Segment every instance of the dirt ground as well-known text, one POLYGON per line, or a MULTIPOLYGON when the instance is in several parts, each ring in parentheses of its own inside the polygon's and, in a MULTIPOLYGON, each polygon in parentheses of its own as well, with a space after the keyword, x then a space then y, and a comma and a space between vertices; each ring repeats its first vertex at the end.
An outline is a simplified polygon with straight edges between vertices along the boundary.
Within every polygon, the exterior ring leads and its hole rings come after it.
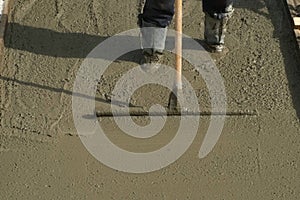
MULTIPOLYGON (((300 195, 299 164, 300 148, 300 90, 299 57, 287 14, 282 1, 260 0, 237 0, 235 4, 235 12, 229 26, 226 41, 230 52, 224 57, 216 58, 216 64, 225 81, 229 111, 238 111, 257 110, 258 116, 226 116, 225 126, 221 137, 214 149, 205 159, 198 159, 197 154, 211 118, 204 116, 195 141, 186 153, 176 162, 161 170, 145 174, 133 174, 120 172, 105 166, 89 154, 77 135, 72 116, 72 90, 77 70, 88 53, 103 40, 110 36, 136 27, 137 1, 129 0, 123 2, 118 0, 102 1, 74 0, 70 1, 54 0, 15 0, 7 31, 4 56, 0 72, 0 130, 0 199, 139 199, 246 200, 262 199, 267 200, 298 200, 300 195)), ((99 119, 113 142, 123 148, 132 150, 145 148, 149 151, 162 146, 172 137, 173 129, 166 129, 164 133, 146 142, 122 136, 111 118, 99 119)), ((201 1, 191 0, 184 5, 184 33, 199 40, 203 39, 204 16, 201 10, 201 1)), ((134 52, 120 58, 105 75, 106 81, 100 83, 97 95, 104 99, 111 91, 116 80, 137 61, 139 52, 134 52)), ((210 107, 205 92, 198 97, 204 106, 210 107)), ((187 70, 186 75, 191 81, 195 75, 187 70)), ((136 99, 136 103, 152 103, 153 99, 149 101, 136 99)), ((159 88, 154 88, 151 92, 162 93, 159 88)), ((138 118, 137 121, 143 122, 147 118, 138 118)), ((169 56, 168 63, 174 62, 169 56)))

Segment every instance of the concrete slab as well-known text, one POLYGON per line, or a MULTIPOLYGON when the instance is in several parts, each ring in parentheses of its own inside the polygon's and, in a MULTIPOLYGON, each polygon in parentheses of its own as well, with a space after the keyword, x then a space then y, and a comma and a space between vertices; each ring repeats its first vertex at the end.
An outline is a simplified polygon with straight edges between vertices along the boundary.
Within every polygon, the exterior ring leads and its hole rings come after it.
MULTIPOLYGON (((276 199, 299 200, 300 133, 300 82, 298 54, 286 11, 281 1, 247 0, 235 0, 235 12, 230 22, 226 39, 226 45, 231 51, 221 59, 217 58, 215 62, 225 82, 229 110, 258 109, 259 116, 227 116, 221 137, 212 152, 202 160, 198 158, 199 150, 211 120, 208 116, 201 117, 199 130, 193 143, 183 156, 166 168, 148 174, 136 174, 124 173, 106 166, 91 155, 83 145, 74 126, 72 104, 73 86, 77 71, 87 54, 102 41, 110 36, 136 27, 137 0, 121 1, 117 0, 103 1, 77 0, 68 1, 30 0, 17 0, 13 8, 13 17, 8 25, 3 63, 0 69, 0 186, 2 199, 123 199, 149 199, 153 200, 172 199, 247 200, 262 199, 267 200, 276 199)), ((163 147, 175 136, 179 117, 169 117, 164 129, 154 137, 145 140, 126 135, 117 125, 112 117, 94 119, 105 131, 107 137, 117 146, 131 152, 149 152, 163 147)), ((135 52, 123 56, 113 63, 103 79, 98 84, 96 101, 102 102, 106 94, 110 94, 116 81, 121 77, 123 72, 135 66, 139 57, 135 52)), ((204 16, 201 10, 201 1, 190 0, 185 11, 184 24, 184 32, 199 40, 203 39, 204 16)), ((195 75, 193 71, 187 70, 185 74, 192 83, 202 107, 209 109, 209 99, 200 77, 195 75)), ((133 99, 135 105, 150 105, 153 99, 166 103, 168 91, 157 89, 156 98, 137 98, 135 97, 154 93, 150 88, 144 88, 146 92, 138 91, 133 99)), ((135 123, 147 126, 149 117, 132 117, 135 123)), ((77 94, 90 100, 93 97, 77 94)), ((167 62, 172 66, 173 58, 167 62)))

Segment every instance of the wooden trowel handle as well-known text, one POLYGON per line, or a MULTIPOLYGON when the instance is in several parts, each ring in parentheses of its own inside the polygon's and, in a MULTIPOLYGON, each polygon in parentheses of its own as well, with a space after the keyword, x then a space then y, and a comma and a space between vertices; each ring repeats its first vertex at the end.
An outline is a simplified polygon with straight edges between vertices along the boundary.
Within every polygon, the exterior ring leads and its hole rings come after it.
POLYGON ((175 5, 175 17, 176 35, 175 43, 176 61, 176 69, 177 73, 176 80, 177 89, 182 89, 182 0, 176 0, 175 5))

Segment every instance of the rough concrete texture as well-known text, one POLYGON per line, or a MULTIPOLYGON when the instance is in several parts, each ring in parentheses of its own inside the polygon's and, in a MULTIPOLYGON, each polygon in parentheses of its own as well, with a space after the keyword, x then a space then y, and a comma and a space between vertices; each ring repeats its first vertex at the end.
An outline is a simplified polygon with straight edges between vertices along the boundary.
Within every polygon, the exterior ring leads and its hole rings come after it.
MULTIPOLYGON (((198 159, 197 154, 210 120, 206 117, 201 117, 202 123, 195 141, 186 153, 173 164, 159 171, 146 174, 130 174, 116 171, 105 166, 91 156, 84 147, 77 136, 72 117, 72 89, 76 73, 85 56, 96 46, 107 37, 136 27, 136 19, 138 2, 133 0, 121 1, 117 0, 101 1, 74 0, 70 1, 52 0, 15 0, 6 37, 6 47, 0 71, 0 118, 0 163, 0 199, 165 199, 254 200, 258 199, 271 200, 298 200, 300 195, 299 164, 300 147, 300 127, 299 123, 300 111, 300 91, 299 56, 296 49, 296 43, 282 1, 278 0, 236 0, 235 13, 230 23, 226 42, 230 51, 225 57, 216 57, 216 63, 225 81, 229 110, 257 110, 258 116, 243 116, 227 117, 222 136, 212 152, 204 159, 198 159)), ((173 130, 169 129, 147 142, 124 136, 117 128, 112 119, 107 118, 100 121, 113 142, 125 149, 149 151, 160 147, 172 138, 173 130)), ((120 58, 106 73, 104 82, 100 82, 98 92, 99 99, 110 93, 117 79, 138 60, 139 52, 133 52, 120 58)), ((203 40, 203 15, 200 1, 190 0, 184 4, 184 33, 200 40, 203 40)), ((209 107, 204 89, 198 88, 200 102, 209 107)), ((152 103, 154 99, 137 95, 135 103, 152 103)), ((184 73, 191 81, 195 75, 187 68, 184 73)), ((162 89, 150 87, 152 93, 163 94, 162 89)), ((168 55, 166 61, 170 66, 175 61, 168 55)), ((142 123, 147 118, 137 118, 136 121, 142 123)), ((168 94, 164 92, 166 99, 168 94)))

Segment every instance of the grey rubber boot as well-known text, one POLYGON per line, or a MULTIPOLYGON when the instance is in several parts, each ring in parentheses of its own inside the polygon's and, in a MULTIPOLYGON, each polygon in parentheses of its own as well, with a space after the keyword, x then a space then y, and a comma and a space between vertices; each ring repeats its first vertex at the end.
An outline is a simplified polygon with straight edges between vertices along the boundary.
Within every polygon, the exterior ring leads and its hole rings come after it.
POLYGON ((225 40, 226 28, 229 20, 232 15, 234 10, 232 6, 233 5, 231 5, 226 8, 226 13, 216 13, 213 17, 209 14, 205 12, 205 30, 204 34, 206 43, 208 44, 213 51, 218 52, 222 52, 224 48, 225 40))
POLYGON ((146 68, 158 68, 159 66, 159 62, 163 54, 163 52, 165 48, 165 44, 167 33, 167 27, 163 28, 159 27, 157 27, 153 24, 142 21, 141 36, 141 45, 143 56, 140 62, 140 64, 146 68), (152 65, 146 67, 147 63, 148 64, 152 65))

